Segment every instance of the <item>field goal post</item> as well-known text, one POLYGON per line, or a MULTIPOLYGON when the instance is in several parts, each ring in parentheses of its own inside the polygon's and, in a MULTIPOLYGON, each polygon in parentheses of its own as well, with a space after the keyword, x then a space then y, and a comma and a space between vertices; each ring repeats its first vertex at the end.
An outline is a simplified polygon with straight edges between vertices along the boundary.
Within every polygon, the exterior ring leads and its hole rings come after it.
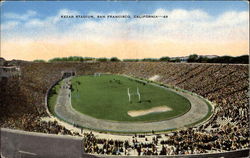
POLYGON ((136 93, 130 93, 130 89, 128 87, 127 89, 128 99, 130 103, 131 101, 131 95, 137 95, 138 97, 139 102, 141 102, 141 95, 139 91, 139 90, 138 86, 137 89, 136 93))
POLYGON ((94 77, 100 77, 101 75, 101 73, 97 73, 99 72, 95 73, 94 72, 94 77))

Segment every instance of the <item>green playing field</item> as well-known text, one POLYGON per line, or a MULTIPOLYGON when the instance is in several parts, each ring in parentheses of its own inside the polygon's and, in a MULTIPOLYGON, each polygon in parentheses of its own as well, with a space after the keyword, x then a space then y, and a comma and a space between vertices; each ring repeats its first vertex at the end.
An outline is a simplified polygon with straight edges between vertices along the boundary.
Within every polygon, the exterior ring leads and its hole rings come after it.
POLYGON ((110 120, 117 121, 144 121, 146 122, 164 120, 179 116, 185 113, 189 110, 191 106, 189 101, 185 98, 171 91, 161 87, 153 85, 149 83, 140 81, 139 80, 119 75, 102 74, 101 76, 97 76, 89 75, 76 77, 72 78, 72 97, 71 99, 73 108, 78 111, 84 114, 100 119, 110 120), (159 107, 161 106, 166 106, 170 108, 170 111, 150 113, 145 115, 134 117, 129 116, 127 111, 136 110, 146 110, 151 109, 154 107, 159 107), (140 100, 137 92, 137 88, 140 95, 140 100), (131 98, 129 102, 129 94, 131 98), (129 93, 127 92, 129 87, 129 93))

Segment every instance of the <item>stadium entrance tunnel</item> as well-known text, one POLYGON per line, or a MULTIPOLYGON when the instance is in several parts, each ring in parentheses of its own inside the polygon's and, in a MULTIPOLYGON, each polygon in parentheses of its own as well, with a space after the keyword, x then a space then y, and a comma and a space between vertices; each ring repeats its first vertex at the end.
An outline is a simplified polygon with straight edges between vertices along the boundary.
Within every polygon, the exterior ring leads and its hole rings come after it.
POLYGON ((99 131, 115 133, 146 133, 166 131, 170 131, 203 123, 209 119, 212 115, 213 109, 212 105, 205 99, 193 93, 180 89, 160 85, 156 83, 138 79, 127 76, 119 75, 104 74, 100 75, 90 75, 65 78, 51 89, 49 95, 48 104, 50 112, 65 122, 76 125, 78 127, 99 131), (129 110, 139 111, 144 110, 144 115, 137 115, 134 117, 128 115, 129 110), (152 109, 159 109, 159 107, 163 107, 163 104, 165 108, 169 107, 170 110, 160 111, 152 111, 152 109))
POLYGON ((61 72, 62 76, 62 79, 67 78, 73 76, 77 75, 76 74, 76 71, 63 71, 61 72))

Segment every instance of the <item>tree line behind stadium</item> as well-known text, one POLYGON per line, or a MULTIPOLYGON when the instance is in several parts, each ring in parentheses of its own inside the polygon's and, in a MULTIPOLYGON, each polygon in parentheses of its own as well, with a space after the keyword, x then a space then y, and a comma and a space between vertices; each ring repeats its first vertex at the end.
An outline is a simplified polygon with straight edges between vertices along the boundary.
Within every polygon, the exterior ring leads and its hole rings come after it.
POLYGON ((179 62, 198 63, 221 63, 240 64, 248 64, 249 62, 249 55, 235 56, 237 57, 229 56, 209 56, 193 54, 186 57, 170 57, 166 56, 159 58, 154 58, 134 59, 124 59, 122 60, 116 57, 106 58, 99 58, 87 57, 75 56, 63 57, 59 58, 59 57, 54 58, 47 61, 39 59, 38 60, 34 60, 34 62, 56 62, 67 61, 86 62, 90 62, 94 61, 101 62, 118 62, 122 61, 127 62, 137 62, 141 61, 148 62, 179 62))

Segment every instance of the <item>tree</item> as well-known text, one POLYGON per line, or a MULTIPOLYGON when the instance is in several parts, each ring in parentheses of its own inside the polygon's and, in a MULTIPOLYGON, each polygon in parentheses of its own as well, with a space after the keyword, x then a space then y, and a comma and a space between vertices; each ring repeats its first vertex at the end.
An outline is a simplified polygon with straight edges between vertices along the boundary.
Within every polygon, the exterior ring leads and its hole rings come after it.
POLYGON ((187 60, 187 62, 196 62, 198 59, 198 55, 196 54, 192 54, 191 56, 190 54, 187 60))
POLYGON ((49 62, 59 62, 70 61, 77 62, 81 62, 93 60, 96 58, 88 57, 74 56, 70 56, 68 57, 60 57, 62 58, 57 57, 49 60, 49 62))
POLYGON ((145 58, 140 61, 150 62, 154 62, 158 61, 158 59, 152 58, 145 58))
POLYGON ((109 60, 112 62, 119 62, 120 61, 117 57, 113 57, 109 60))
POLYGON ((104 62, 108 61, 108 59, 106 58, 97 58, 97 61, 104 62))
POLYGON ((207 63, 208 62, 208 58, 207 57, 199 56, 197 60, 197 62, 203 63, 207 63))
POLYGON ((181 59, 179 58, 174 58, 176 59, 172 61, 174 62, 181 62, 181 59))
POLYGON ((138 62, 140 60, 138 59, 123 59, 124 62, 138 62))
POLYGON ((158 60, 161 61, 170 61, 170 58, 167 56, 163 57, 162 57, 158 60))
POLYGON ((245 64, 249 64, 249 55, 241 55, 243 56, 235 57, 231 60, 233 63, 240 63, 245 64))

